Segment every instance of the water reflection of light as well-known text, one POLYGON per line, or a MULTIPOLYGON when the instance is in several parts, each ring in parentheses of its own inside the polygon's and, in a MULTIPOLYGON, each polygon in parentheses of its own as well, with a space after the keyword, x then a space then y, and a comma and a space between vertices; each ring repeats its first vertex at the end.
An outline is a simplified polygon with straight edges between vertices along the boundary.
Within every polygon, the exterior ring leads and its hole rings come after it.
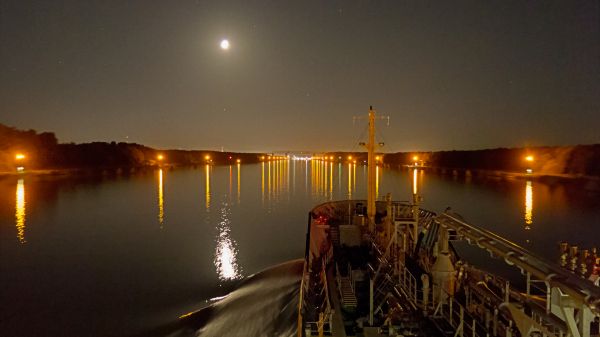
POLYGON ((233 195, 232 194, 232 165, 229 165, 229 196, 233 195))
POLYGON ((163 227, 164 217, 164 204, 163 183, 163 170, 159 168, 158 175, 158 218, 161 229, 163 227))
POLYGON ((268 174, 267 178, 268 184, 268 193, 269 201, 271 198, 271 167, 271 163, 269 160, 268 167, 268 174))
POLYGON ((279 170, 279 163, 277 159, 273 164, 273 174, 272 193, 275 199, 278 193, 278 184, 279 174, 278 176, 279 170))
POLYGON ((239 205, 240 199, 241 185, 241 181, 240 177, 241 177, 240 173, 241 169, 241 164, 239 163, 237 163, 237 201, 239 205))
POLYGON ((329 178, 328 162, 324 162, 323 169, 323 177, 324 175, 323 188, 324 193, 326 196, 328 189, 330 176, 329 178))
POLYGON ((270 189, 272 196, 275 200, 277 200, 279 196, 281 191, 282 181, 282 165, 281 161, 278 159, 273 162, 273 168, 272 177, 273 178, 269 179, 273 181, 271 183, 272 185, 270 189))
POLYGON ((529 179, 527 182, 526 180, 525 199, 525 212, 524 216, 525 222, 525 229, 530 229, 533 221, 533 192, 532 183, 529 179))
POLYGON ((350 200, 352 197, 352 167, 350 163, 348 165, 348 196, 350 200))
POLYGON ((296 184, 296 168, 297 164, 294 160, 294 162, 292 162, 293 167, 292 168, 292 194, 295 194, 296 184))
POLYGON ((265 182, 265 164, 263 161, 261 164, 261 198, 263 205, 264 203, 265 197, 265 193, 264 189, 265 185, 264 180, 265 182))
POLYGON ((329 190, 329 198, 332 199, 333 195, 333 163, 330 163, 330 169, 329 190))
POLYGON ((17 233, 17 237, 20 243, 26 243, 25 236, 25 230, 26 210, 24 180, 20 178, 17 183, 16 192, 16 199, 15 216, 17 233))
POLYGON ((415 196, 418 192, 418 183, 417 178, 418 170, 415 168, 413 171, 413 194, 415 194, 415 196))
POLYGON ((314 162, 311 162, 311 194, 315 195, 314 194, 316 193, 317 185, 317 167, 318 163, 316 161, 312 161, 314 162))
POLYGON ((317 162, 312 160, 311 165, 310 175, 311 179, 311 193, 315 194, 314 193, 316 188, 317 176, 316 177, 317 170, 316 172, 317 162))
POLYGON ((229 208, 228 203, 225 203, 221 209, 221 219, 218 226, 218 234, 214 262, 218 276, 220 280, 231 280, 238 279, 242 277, 237 261, 237 251, 235 241, 232 240, 230 235, 231 227, 230 229, 229 208))
POLYGON ((211 199, 210 190, 210 165, 208 164, 206 164, 205 169, 206 174, 205 191, 206 209, 209 210, 210 206, 210 197, 211 199))
POLYGON ((378 198, 379 194, 379 177, 380 171, 379 166, 376 166, 376 179, 375 183, 376 191, 376 198, 378 198))
POLYGON ((322 162, 318 162, 318 182, 317 187, 318 185, 318 190, 317 192, 319 196, 323 194, 325 194, 326 179, 326 175, 324 169, 324 165, 326 165, 322 162))
POLYGON ((341 195, 342 191, 342 164, 340 163, 338 163, 338 168, 337 172, 338 180, 338 194, 341 195))
POLYGON ((287 196, 289 196, 290 187, 289 170, 289 161, 287 160, 285 160, 281 163, 283 163, 283 172, 282 170, 283 176, 283 180, 286 193, 287 196))
MULTIPOLYGON (((308 193, 308 161, 305 161, 305 193, 308 193)), ((311 168, 312 166, 312 160, 311 162, 311 168)))
POLYGON ((356 189, 356 165, 354 162, 352 165, 352 186, 354 192, 356 189))
POLYGON ((277 162, 277 182, 276 186, 277 186, 276 192, 278 196, 281 194, 283 178, 282 177, 282 167, 283 163, 279 160, 277 162))

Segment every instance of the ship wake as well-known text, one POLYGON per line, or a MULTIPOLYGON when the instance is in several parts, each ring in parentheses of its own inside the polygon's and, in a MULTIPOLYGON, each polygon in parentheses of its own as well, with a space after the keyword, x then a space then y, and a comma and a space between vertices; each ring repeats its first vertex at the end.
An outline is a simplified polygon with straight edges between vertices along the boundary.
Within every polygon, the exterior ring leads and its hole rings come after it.
POLYGON ((206 308, 184 315, 174 324, 155 335, 174 337, 193 336, 296 336, 298 296, 304 260, 300 259, 291 261, 275 266, 253 275, 244 280, 236 290, 206 308))

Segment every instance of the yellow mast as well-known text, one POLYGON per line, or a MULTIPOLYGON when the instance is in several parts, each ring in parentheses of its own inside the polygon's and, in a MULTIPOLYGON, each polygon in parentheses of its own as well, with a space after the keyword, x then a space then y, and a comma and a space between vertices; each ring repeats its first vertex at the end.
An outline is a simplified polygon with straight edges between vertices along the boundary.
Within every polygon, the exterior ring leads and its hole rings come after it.
POLYGON ((370 105, 368 117, 369 137, 368 143, 361 143, 359 144, 366 147, 368 154, 368 169, 367 184, 368 182, 367 191, 367 214, 369 221, 369 230, 373 232, 375 225, 376 203, 376 165, 375 152, 377 148, 384 145, 383 143, 375 144, 375 118, 388 118, 388 124, 389 122, 389 117, 379 116, 376 117, 376 111, 370 105))
POLYGON ((370 105, 369 112, 369 141, 366 145, 368 153, 368 188, 367 209, 367 213, 369 220, 369 229, 372 230, 374 229, 375 218, 376 208, 375 203, 376 199, 375 176, 376 171, 375 166, 375 159, 374 155, 375 149, 375 112, 370 105))

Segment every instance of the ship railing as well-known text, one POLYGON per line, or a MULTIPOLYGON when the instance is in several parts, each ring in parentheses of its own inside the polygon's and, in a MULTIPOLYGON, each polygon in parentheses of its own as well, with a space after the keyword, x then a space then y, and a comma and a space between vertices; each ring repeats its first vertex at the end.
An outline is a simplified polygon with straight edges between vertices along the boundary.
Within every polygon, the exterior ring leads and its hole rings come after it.
POLYGON ((305 258, 303 266, 303 272, 301 280, 298 307, 298 312, 297 333, 297 337, 301 337, 303 336, 302 332, 303 324, 302 311, 303 313, 304 296, 306 292, 304 288, 308 286, 308 263, 305 258))
POLYGON ((463 337, 468 336, 474 337, 507 336, 506 332, 514 330, 512 321, 504 322, 499 316, 497 310, 492 318, 490 316, 488 322, 482 323, 477 317, 477 313, 471 314, 455 297, 451 295, 443 289, 434 289, 442 294, 438 298, 428 290, 420 289, 416 278, 405 266, 401 265, 401 272, 398 278, 398 284, 402 292, 416 308, 420 308, 427 313, 432 313, 433 319, 443 319, 452 327, 455 332, 455 336, 463 337))
POLYGON ((305 322, 305 336, 321 336, 326 334, 331 336, 332 332, 332 314, 325 315, 324 313, 320 313, 320 317, 319 321, 305 322))
MULTIPOLYGON (((355 283, 353 275, 353 271, 350 262, 348 262, 347 267, 347 276, 351 286, 352 293, 356 294, 355 287, 355 283)), ((343 276, 340 271, 338 263, 336 261, 335 265, 336 275, 339 277, 336 277, 336 281, 338 288, 339 293, 340 291, 340 296, 342 296, 341 290, 342 292, 341 277, 343 276)))
POLYGON ((502 336, 507 336, 507 328, 512 329, 503 324, 499 320, 490 318, 490 320, 487 327, 482 324, 476 317, 469 314, 465 307, 461 304, 452 296, 442 290, 446 296, 446 298, 438 303, 433 314, 433 319, 444 319, 455 331, 454 336, 466 337, 464 336, 477 337, 502 336))
MULTIPOLYGON (((323 289, 321 291, 325 293, 323 301, 318 308, 323 308, 323 311, 319 312, 319 321, 308 321, 304 323, 304 326, 306 335, 312 335, 313 332, 316 332, 320 337, 324 334, 331 334, 333 311, 330 302, 330 298, 326 270, 326 261, 322 259, 322 267, 319 275, 321 279, 323 285, 323 289)), ((301 332, 299 329, 298 336, 301 337, 301 332)), ((336 268, 337 270, 337 263, 336 268)), ((299 327, 300 329, 300 322, 299 327)))
POLYGON ((529 294, 521 292, 520 290, 511 288, 510 283, 497 277, 497 276, 480 271, 468 265, 463 266, 469 276, 467 286, 469 290, 469 295, 465 298, 466 307, 470 307, 473 303, 485 301, 490 304, 498 308, 502 307, 507 303, 517 303, 523 307, 523 312, 533 321, 543 328, 545 334, 549 336, 558 336, 568 329, 565 323, 558 318, 547 314, 545 306, 545 288, 538 286, 534 283, 530 284, 529 294))
POLYGON ((517 329, 513 321, 502 315, 498 307, 495 307, 494 310, 487 313, 483 312, 477 312, 482 308, 477 306, 470 307, 470 311, 453 296, 449 294, 446 290, 437 288, 436 291, 439 292, 439 300, 436 304, 436 295, 432 296, 432 303, 435 308, 431 317, 435 320, 441 319, 447 322, 455 331, 454 336, 458 336, 463 337, 467 336, 474 337, 507 336, 514 336, 517 329))
POLYGON ((325 253, 324 259, 323 262, 326 265, 330 265, 330 264, 333 259, 333 248, 331 245, 328 250, 325 253))
POLYGON ((416 277, 403 265, 401 263, 400 273, 398 279, 399 284, 402 288, 408 297, 408 299, 412 302, 414 306, 420 306, 423 302, 419 297, 419 293, 422 293, 422 291, 419 291, 416 277))
MULTIPOLYGON (((354 220, 357 215, 361 220, 361 224, 364 220, 366 205, 366 200, 341 200, 339 201, 329 201, 314 207, 311 212, 325 215, 331 218, 344 219, 348 224, 352 225, 356 224, 354 220)), ((410 202, 406 201, 392 201, 392 213, 395 221, 409 221, 414 219, 414 210, 410 202)), ((434 217, 436 213, 421 209, 419 209, 419 217, 423 217, 427 218, 434 217)), ((376 206, 378 210, 385 209, 387 202, 385 201, 377 201, 376 206)))
MULTIPOLYGON (((320 334, 331 332, 331 326, 333 312, 330 301, 329 289, 327 279, 327 267, 331 262, 333 258, 333 246, 328 249, 319 256, 314 256, 309 253, 305 257, 303 268, 303 276, 301 280, 298 307, 298 327, 297 337, 311 336, 313 331, 320 334), (311 306, 306 302, 310 296, 311 292, 319 295, 318 298, 323 297, 322 303, 312 303, 317 308, 322 308, 318 314, 319 321, 305 320, 312 315, 306 315, 305 310, 311 306), (311 278, 320 278, 321 289, 309 289, 311 282, 311 278), (314 263, 313 268, 317 268, 314 272, 310 266, 314 263)), ((309 226, 308 233, 310 233, 311 217, 309 214, 309 226)), ((310 240, 310 235, 307 235, 307 248, 310 240)))

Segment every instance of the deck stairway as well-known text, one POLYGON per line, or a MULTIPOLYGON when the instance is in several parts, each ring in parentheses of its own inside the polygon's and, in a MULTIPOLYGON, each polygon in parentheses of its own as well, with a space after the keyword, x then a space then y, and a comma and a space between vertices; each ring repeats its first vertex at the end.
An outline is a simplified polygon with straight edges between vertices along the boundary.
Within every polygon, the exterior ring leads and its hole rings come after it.
POLYGON ((387 298, 387 296, 393 292, 393 287, 395 283, 393 279, 387 275, 383 275, 378 279, 380 279, 377 283, 375 290, 374 298, 374 302, 377 307, 376 311, 381 308, 384 302, 387 298))
POLYGON ((339 276, 340 283, 339 290, 341 295, 342 301, 343 306, 349 308, 357 308, 357 301, 355 293, 354 293, 350 279, 348 276, 339 276))

